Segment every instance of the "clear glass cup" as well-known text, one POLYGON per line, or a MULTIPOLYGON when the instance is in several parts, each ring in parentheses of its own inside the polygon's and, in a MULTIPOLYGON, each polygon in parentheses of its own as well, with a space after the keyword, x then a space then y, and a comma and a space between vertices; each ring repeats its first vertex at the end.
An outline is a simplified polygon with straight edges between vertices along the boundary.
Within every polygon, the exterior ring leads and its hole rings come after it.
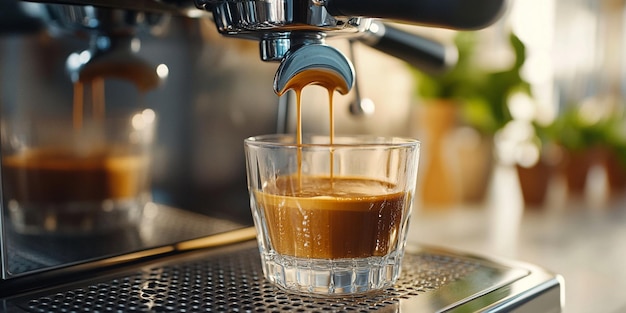
POLYGON ((36 235, 61 235, 96 234, 133 226, 141 219, 144 206, 151 200, 150 183, 150 159, 155 127, 155 112, 149 109, 139 111, 111 114, 97 121, 93 120, 77 125, 67 116, 48 116, 16 115, 2 119, 2 196, 12 229, 18 233, 36 235))
POLYGON ((399 277, 416 182, 420 146, 418 141, 406 138, 389 138, 369 136, 335 136, 331 145, 329 136, 305 136, 299 146, 294 135, 267 135, 245 139, 248 183, 252 213, 256 227, 264 274, 267 279, 282 289, 298 293, 341 296, 367 293, 391 286, 399 277))

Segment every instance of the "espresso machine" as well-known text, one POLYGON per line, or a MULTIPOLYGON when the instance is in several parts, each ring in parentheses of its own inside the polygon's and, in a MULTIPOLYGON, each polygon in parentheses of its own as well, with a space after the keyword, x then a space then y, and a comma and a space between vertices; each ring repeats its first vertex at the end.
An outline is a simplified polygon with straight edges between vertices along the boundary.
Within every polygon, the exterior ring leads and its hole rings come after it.
POLYGON ((247 136, 264 133, 292 131, 294 94, 282 94, 286 81, 303 70, 321 68, 335 72, 355 94, 347 103, 349 115, 357 119, 372 114, 372 106, 359 93, 359 70, 353 64, 354 53, 347 55, 329 43, 334 40, 372 47, 430 73, 442 72, 455 63, 455 48, 403 30, 390 21, 463 30, 481 29, 495 21, 505 8, 504 0, 422 0, 418 1, 330 0, 137 0, 49 0, 34 2, 11 0, 0 4, 1 57, 0 62, 2 115, 19 109, 23 102, 49 102, 51 107, 71 96, 73 83, 91 75, 105 75, 131 81, 137 90, 107 94, 107 103, 123 105, 139 101, 149 103, 160 118, 154 150, 153 202, 146 206, 138 226, 109 233, 58 236, 23 234, 14 229, 4 200, 0 217, 2 273, 0 284, 0 312, 108 311, 137 312, 185 311, 254 312, 280 311, 317 312, 371 311, 376 312, 561 312, 563 305, 563 279, 558 275, 532 264, 421 245, 408 246, 401 278, 395 287, 370 297, 344 298, 317 298, 281 292, 264 280, 249 209, 241 142, 247 136), (121 64, 135 74, 125 75, 114 69, 121 64), (8 80, 10 73, 21 73, 8 80))

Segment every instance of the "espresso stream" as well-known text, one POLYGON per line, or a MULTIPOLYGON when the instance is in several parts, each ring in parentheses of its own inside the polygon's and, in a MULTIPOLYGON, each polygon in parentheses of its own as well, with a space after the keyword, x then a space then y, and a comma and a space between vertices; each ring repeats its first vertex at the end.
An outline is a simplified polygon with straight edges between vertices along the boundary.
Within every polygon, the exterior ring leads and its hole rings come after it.
MULTIPOLYGON (((327 176, 310 176, 302 173, 302 151, 298 148, 298 171, 295 175, 278 177, 253 195, 264 213, 272 247, 280 254, 304 258, 329 259, 361 258, 386 255, 396 246, 403 217, 408 206, 406 192, 397 192, 394 185, 376 180, 334 175, 333 165, 334 153, 330 152, 330 169, 327 176)), ((307 70, 295 76, 279 94, 292 88, 296 94, 297 104, 297 146, 302 147, 301 100, 302 89, 309 84, 319 85, 327 89, 329 95, 330 125, 330 145, 334 144, 334 133, 333 94, 335 90, 345 95, 349 89, 344 80, 335 73, 323 70, 307 70)))
MULTIPOLYGON (((337 73, 323 69, 308 69, 297 74, 292 78, 288 82, 283 90, 279 91, 279 96, 283 94, 290 89, 295 91, 296 97, 296 110, 297 114, 296 127, 296 138, 298 147, 302 145, 302 114, 301 106, 302 90, 309 85, 318 85, 324 88, 328 91, 329 101, 329 123, 330 127, 329 131, 330 145, 334 144, 334 116, 333 97, 335 90, 346 95, 349 91, 349 87, 343 79, 337 73)), ((298 175, 301 175, 301 151, 299 148, 297 157, 298 165, 298 175)), ((331 151, 330 162, 331 168, 329 173, 332 178, 333 172, 333 155, 331 151)))

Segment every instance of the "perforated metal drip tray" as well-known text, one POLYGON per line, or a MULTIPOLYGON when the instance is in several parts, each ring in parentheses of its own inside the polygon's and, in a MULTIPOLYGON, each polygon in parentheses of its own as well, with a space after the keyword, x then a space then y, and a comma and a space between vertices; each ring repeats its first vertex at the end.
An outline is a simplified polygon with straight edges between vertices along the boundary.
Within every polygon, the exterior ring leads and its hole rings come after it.
POLYGON ((394 287, 377 294, 352 298, 324 298, 295 295, 280 291, 264 280, 260 263, 256 242, 249 241, 232 245, 163 259, 87 280, 2 300, 7 312, 283 312, 442 312, 509 311, 513 309, 531 312, 561 312, 562 281, 559 277, 531 265, 491 260, 429 248, 411 247, 405 257, 401 279, 394 287))

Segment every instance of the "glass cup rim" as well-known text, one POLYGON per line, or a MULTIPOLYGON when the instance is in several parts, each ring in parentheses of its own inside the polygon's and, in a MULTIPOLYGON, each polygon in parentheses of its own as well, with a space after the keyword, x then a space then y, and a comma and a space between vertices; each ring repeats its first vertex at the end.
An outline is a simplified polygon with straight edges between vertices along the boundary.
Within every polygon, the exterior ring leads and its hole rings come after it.
MULTIPOLYGON (((408 137, 394 136, 364 135, 359 134, 355 135, 335 135, 334 139, 339 141, 332 144, 328 143, 306 143, 298 145, 295 141, 295 134, 264 134, 266 135, 251 136, 244 140, 245 145, 256 146, 289 148, 302 147, 334 147, 332 148, 344 147, 419 147, 421 143, 418 139, 408 137), (347 143, 341 141, 347 139, 355 140, 347 143), (292 141, 285 141, 285 139, 292 139, 292 141)), ((304 137, 315 137, 328 138, 330 135, 316 134, 305 134, 304 137)))

